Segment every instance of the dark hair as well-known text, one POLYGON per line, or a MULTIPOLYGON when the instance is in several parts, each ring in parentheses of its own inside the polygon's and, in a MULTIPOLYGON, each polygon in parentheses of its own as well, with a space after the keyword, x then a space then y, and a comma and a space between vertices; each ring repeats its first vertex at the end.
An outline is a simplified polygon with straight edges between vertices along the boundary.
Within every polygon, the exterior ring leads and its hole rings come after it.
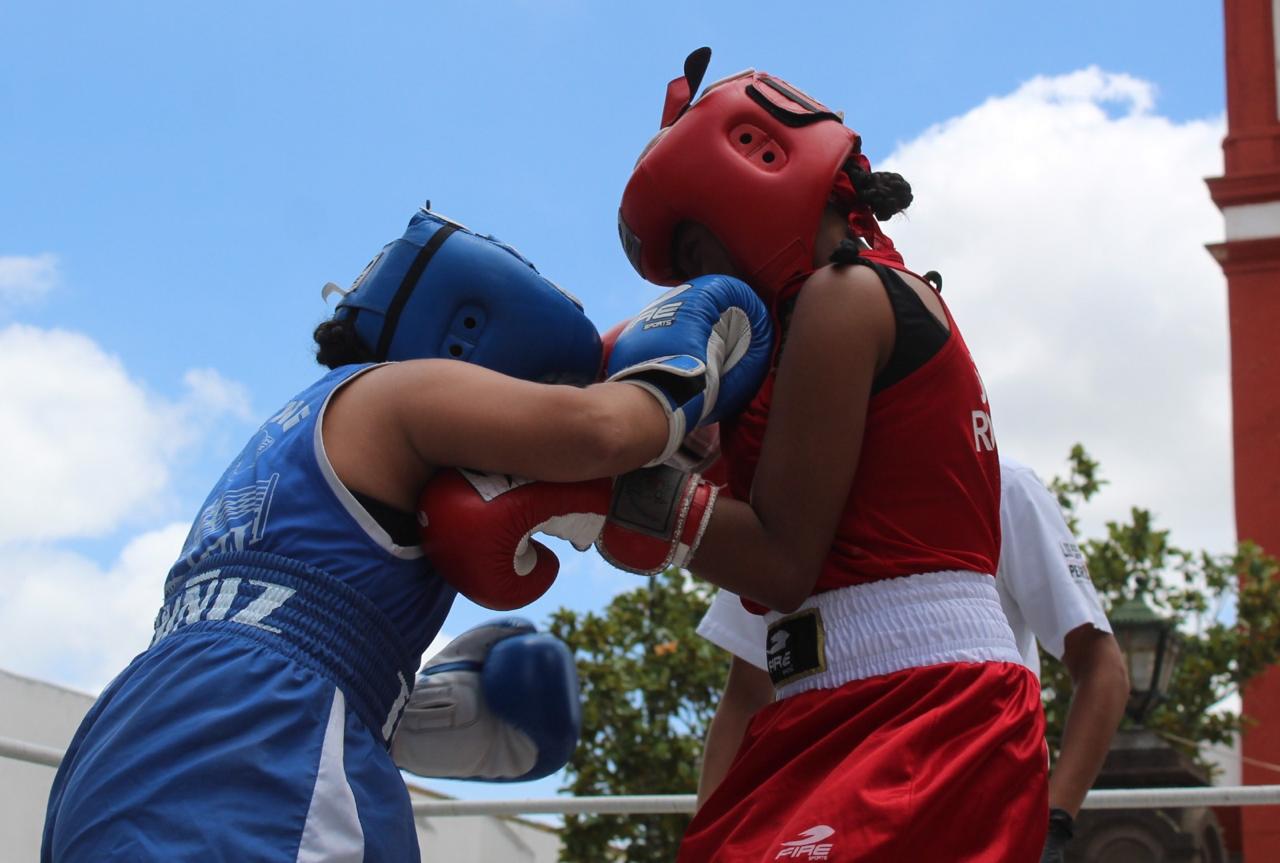
POLYGON ((882 171, 866 172, 852 163, 846 163, 844 169, 860 201, 871 209, 877 220, 884 221, 909 207, 913 200, 913 196, 910 184, 900 174, 882 171))
MULTIPOLYGON (((847 176, 856 194, 858 203, 870 209, 877 220, 884 221, 909 207, 913 200, 910 184, 899 174, 892 172, 868 172, 861 169, 852 158, 842 166, 842 170, 847 176)), ((848 235, 831 254, 829 260, 836 265, 854 264, 859 262, 863 244, 854 234, 854 229, 850 228, 848 235)))
POLYGON ((345 320, 330 319, 319 324, 314 330, 313 337, 316 344, 316 359, 318 363, 331 369, 350 364, 372 362, 376 360, 374 354, 359 341, 353 322, 345 320))

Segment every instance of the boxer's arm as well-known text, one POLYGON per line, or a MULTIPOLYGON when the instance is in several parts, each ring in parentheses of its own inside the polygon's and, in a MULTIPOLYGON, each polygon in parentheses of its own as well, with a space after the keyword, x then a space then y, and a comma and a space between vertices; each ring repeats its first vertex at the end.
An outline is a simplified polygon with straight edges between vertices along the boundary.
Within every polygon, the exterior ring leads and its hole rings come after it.
POLYGON ((393 364, 368 371, 337 392, 324 424, 325 445, 337 474, 347 486, 397 506, 409 505, 436 465, 450 465, 541 480, 571 482, 622 473, 666 458, 693 427, 739 409, 754 391, 768 366, 772 333, 764 306, 744 283, 728 277, 708 275, 671 292, 621 333, 613 346, 609 372, 621 381, 581 389, 533 384, 453 361, 423 360, 393 364))
POLYGON ((476 470, 507 473, 548 481, 566 482, 619 474, 655 457, 665 443, 666 419, 664 410, 649 394, 628 392, 634 388, 616 384, 598 384, 586 388, 532 383, 512 378, 472 365, 446 361, 421 361, 431 368, 407 370, 418 380, 411 396, 401 401, 400 424, 419 460, 435 465, 463 465, 476 470))
POLYGON ((893 316, 887 297, 875 273, 865 267, 821 270, 809 279, 798 297, 780 363, 769 422, 749 504, 732 500, 719 500, 692 567, 698 576, 775 609, 787 612, 797 607, 811 592, 831 542, 858 463, 868 401, 876 369, 892 350, 893 316))
POLYGON ((658 456, 666 445, 669 430, 665 412, 650 394, 621 382, 581 388, 526 382, 467 363, 432 359, 390 364, 368 371, 337 392, 325 413, 324 432, 326 451, 337 475, 347 486, 412 512, 421 489, 436 465, 462 465, 479 470, 556 481, 570 481, 624 472, 658 456))
POLYGON ((732 660, 722 696, 709 726, 705 743, 697 795, 697 807, 701 807, 722 781, 739 749, 751 718, 760 709, 774 700, 773 684, 766 671, 735 655, 732 660))

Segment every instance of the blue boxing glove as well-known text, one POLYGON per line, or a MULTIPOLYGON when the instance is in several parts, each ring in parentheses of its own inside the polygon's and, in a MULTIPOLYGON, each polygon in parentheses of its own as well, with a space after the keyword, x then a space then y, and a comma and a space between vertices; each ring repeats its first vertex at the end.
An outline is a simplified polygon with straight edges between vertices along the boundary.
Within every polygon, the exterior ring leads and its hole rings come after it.
POLYGON ((579 689, 573 657, 564 643, 549 634, 537 633, 530 621, 510 616, 473 628, 454 640, 420 672, 390 748, 396 765, 420 776, 508 782, 541 778, 563 767, 577 745, 581 723, 579 689))
POLYGON ((767 309, 750 287, 738 279, 723 275, 702 276, 672 290, 653 302, 623 328, 609 354, 606 380, 630 383, 648 390, 666 410, 669 422, 669 439, 663 453, 650 464, 662 463, 676 453, 686 435, 701 425, 708 425, 740 411, 759 388, 767 373, 772 351, 772 329, 767 309))

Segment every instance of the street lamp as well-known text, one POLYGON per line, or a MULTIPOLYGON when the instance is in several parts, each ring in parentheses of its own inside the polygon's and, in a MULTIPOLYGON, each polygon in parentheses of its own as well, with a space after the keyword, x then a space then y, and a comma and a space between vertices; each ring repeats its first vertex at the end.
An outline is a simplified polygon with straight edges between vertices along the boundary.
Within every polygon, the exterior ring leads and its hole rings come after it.
POLYGON ((1133 721, 1141 725, 1146 712, 1165 695, 1181 651, 1181 640, 1174 621, 1164 618, 1151 608, 1138 596, 1123 603, 1111 613, 1110 618, 1118 644, 1125 657, 1130 681, 1130 693, 1125 711, 1133 721))

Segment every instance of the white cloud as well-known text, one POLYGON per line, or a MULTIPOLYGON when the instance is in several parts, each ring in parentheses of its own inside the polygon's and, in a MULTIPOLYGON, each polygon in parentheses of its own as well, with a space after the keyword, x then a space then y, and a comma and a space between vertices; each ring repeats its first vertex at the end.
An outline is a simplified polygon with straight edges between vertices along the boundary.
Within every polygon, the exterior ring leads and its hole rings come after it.
POLYGON ((175 402, 158 398, 128 374, 121 362, 83 334, 14 324, 0 330, 0 380, 6 381, 5 399, 0 404, 0 474, 6 477, 5 491, 0 494, 0 542, 100 536, 124 524, 160 514, 176 459, 224 414, 247 419, 249 409, 243 388, 206 369, 186 373, 187 394, 175 402))
POLYGON ((189 412, 195 410, 215 414, 227 414, 245 422, 253 419, 248 390, 240 383, 226 379, 215 369, 191 369, 184 374, 183 381, 188 390, 187 396, 184 400, 183 409, 189 412))
POLYGON ((130 516, 154 517, 180 455, 208 426, 191 421, 194 416, 248 415, 243 388, 208 369, 191 372, 184 378, 188 391, 176 403, 154 398, 119 363, 82 334, 15 326, 0 331, 0 375, 17 382, 10 399, 0 404, 0 436, 10 444, 0 452, 0 469, 13 480, 0 500, 0 588, 6 600, 0 606, 0 667, 92 691, 101 688, 149 643, 154 616, 161 603, 164 578, 180 551, 190 525, 182 521, 142 533, 125 543, 117 559, 105 565, 49 541, 101 534, 131 522, 130 516))
POLYGON ((41 298, 56 286, 58 279, 58 261, 55 255, 47 253, 33 256, 0 256, 0 305, 28 303, 41 298))
POLYGON ((0 556, 0 587, 6 600, 0 604, 0 667, 95 693, 149 644, 154 617, 161 604, 164 576, 178 555, 190 525, 174 523, 138 536, 125 546, 117 559, 105 567, 82 555, 49 546, 8 545, 0 556))
MULTIPOLYGON (((0 474, 6 477, 0 504, 0 667, 95 691, 147 646, 165 575, 178 554, 189 527, 185 522, 153 527, 168 520, 175 502, 171 476, 182 468, 184 455, 218 428, 221 418, 248 419, 249 409, 245 388, 208 369, 189 370, 183 378, 185 390, 176 400, 156 396, 89 337, 75 332, 14 324, 0 329, 0 380, 5 380, 5 397, 0 404, 0 474), (102 536, 121 529, 147 530, 124 543, 117 559, 105 563, 59 545, 57 541, 102 536)), ((185 501, 180 508, 193 510, 195 502, 185 501)))
POLYGON ((1125 74, 1107 73, 1095 66, 1058 76, 1037 76, 1021 86, 1015 95, 1043 103, 1088 110, 1107 103, 1116 103, 1122 107, 1128 106, 1128 113, 1146 113, 1151 111, 1155 104, 1156 87, 1152 84, 1125 74))
POLYGON ((1002 450, 1049 473, 1060 469, 1071 443, 1081 441, 1098 457, 1111 484, 1086 515, 1086 527, 1096 531, 1102 518, 1124 517, 1130 504, 1151 507, 1180 544, 1226 548, 1233 540, 1225 280, 1203 246, 1221 237, 1221 217, 1210 200, 1202 178, 1221 173, 1222 119, 1176 123, 1155 113, 1154 87, 1134 78, 1089 69, 1056 78, 1037 78, 897 147, 879 168, 899 171, 912 183, 917 198, 908 215, 886 226, 913 267, 942 271, 946 296, 985 377, 1002 450))

